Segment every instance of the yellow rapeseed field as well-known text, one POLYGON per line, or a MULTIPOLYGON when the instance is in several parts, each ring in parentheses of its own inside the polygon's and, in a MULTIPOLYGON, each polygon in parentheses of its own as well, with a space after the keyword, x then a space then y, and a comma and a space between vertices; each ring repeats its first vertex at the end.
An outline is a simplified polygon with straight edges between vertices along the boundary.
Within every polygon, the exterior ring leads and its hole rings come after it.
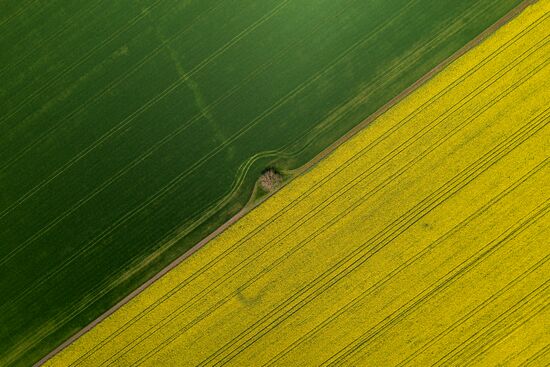
POLYGON ((309 171, 302 175, 47 363, 51 366, 221 366, 295 366, 318 365, 379 366, 412 365, 547 365, 550 361, 550 268, 549 223, 550 172, 548 167, 550 102, 550 0, 534 4, 480 45, 465 54, 309 171))

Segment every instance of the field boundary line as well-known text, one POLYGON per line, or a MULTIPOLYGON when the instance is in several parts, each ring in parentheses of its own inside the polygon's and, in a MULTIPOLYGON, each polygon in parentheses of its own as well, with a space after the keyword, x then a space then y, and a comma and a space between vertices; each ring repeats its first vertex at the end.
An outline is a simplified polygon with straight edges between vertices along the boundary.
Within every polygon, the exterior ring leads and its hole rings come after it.
MULTIPOLYGON (((317 73, 312 76, 305 82, 299 85, 277 103, 249 124, 253 123, 257 120, 262 118, 268 115, 280 105, 299 93, 310 84, 316 81, 319 77, 325 73, 358 47, 371 38, 387 26, 404 12, 405 8, 392 18, 386 22, 379 25, 370 33, 353 44, 342 54, 317 73)), ((249 126, 244 126, 242 130, 251 128, 249 126)), ((408 5, 411 6, 416 2, 413 2, 408 5)), ((242 134, 242 132, 238 132, 238 134, 242 134)), ((229 139, 235 139, 235 137, 229 139)))
MULTIPOLYGON (((526 0, 504 16, 452 55, 435 67, 414 83, 388 102, 367 118, 319 154, 295 173, 296 176, 302 175, 314 166, 322 159, 331 154, 334 150, 371 123, 375 119, 381 115, 399 102, 420 86, 424 84, 442 69, 449 65, 461 56, 487 38, 498 29, 513 19, 529 6, 539 1, 537 0, 526 0)), ((124 305, 139 294, 145 289, 201 248, 254 208, 245 208, 214 231, 147 281, 129 294, 95 320, 73 335, 59 346, 49 353, 34 365, 38 366, 41 365, 67 347, 84 334, 124 305)))

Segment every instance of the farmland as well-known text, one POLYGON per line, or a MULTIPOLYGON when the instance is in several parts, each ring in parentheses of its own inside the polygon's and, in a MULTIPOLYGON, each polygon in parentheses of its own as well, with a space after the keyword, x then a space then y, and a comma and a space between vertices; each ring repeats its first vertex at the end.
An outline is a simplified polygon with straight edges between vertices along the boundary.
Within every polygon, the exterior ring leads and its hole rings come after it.
POLYGON ((0 365, 26 365, 35 362, 239 211, 246 203, 259 173, 268 165, 286 171, 298 168, 520 3, 516 0, 473 1, 383 0, 253 1, 249 0, 155 1, 8 0, 0 3, 0 259, 0 365))
POLYGON ((339 148, 309 172, 303 174, 51 360, 49 366, 156 366, 164 364, 204 366, 348 365, 352 366, 435 365, 547 365, 550 360, 548 345, 550 250, 546 243, 549 237, 550 177, 548 151, 550 111, 550 58, 550 1, 540 1, 450 65, 339 148))

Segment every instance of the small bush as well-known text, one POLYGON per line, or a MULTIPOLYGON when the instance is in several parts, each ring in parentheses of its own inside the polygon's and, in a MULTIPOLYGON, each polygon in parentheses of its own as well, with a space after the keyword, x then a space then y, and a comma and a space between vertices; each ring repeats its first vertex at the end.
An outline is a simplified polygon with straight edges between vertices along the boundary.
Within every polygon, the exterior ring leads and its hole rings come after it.
POLYGON ((267 192, 271 192, 277 189, 282 183, 283 179, 282 175, 273 168, 268 168, 263 171, 261 177, 260 175, 259 181, 261 188, 267 192))

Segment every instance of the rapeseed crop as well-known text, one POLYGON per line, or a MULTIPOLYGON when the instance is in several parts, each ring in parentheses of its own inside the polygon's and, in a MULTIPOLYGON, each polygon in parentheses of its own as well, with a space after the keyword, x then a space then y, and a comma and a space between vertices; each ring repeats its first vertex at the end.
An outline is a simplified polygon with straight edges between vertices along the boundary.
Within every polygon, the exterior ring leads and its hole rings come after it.
POLYGON ((550 181, 548 164, 550 73, 548 66, 550 26, 550 1, 539 1, 384 114, 308 172, 293 181, 276 194, 47 363, 52 366, 190 365, 195 366, 348 365, 352 366, 435 365, 519 365, 523 363, 546 365, 550 362, 548 324, 550 250, 548 246, 550 181))

